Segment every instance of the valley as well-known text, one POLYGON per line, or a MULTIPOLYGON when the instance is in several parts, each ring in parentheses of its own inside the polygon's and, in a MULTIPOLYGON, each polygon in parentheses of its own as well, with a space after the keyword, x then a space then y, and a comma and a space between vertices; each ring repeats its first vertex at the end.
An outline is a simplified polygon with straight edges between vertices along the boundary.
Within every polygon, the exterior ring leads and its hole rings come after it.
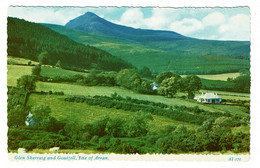
POLYGON ((41 152, 58 145, 62 151, 81 151, 88 153, 148 154, 217 153, 248 153, 250 148, 250 70, 249 42, 203 40, 186 37, 175 32, 136 29, 111 23, 91 13, 87 13, 81 17, 76 18, 64 26, 33 23, 14 18, 8 18, 8 54, 7 58, 8 114, 8 151, 14 151, 21 147, 29 150, 41 152), (221 98, 221 103, 200 103, 193 98, 203 93, 217 93, 221 98), (84 29, 79 29, 80 23, 84 24, 84 29), (109 25, 112 30, 107 34, 109 25), (81 22, 82 17, 87 21, 81 22), (89 27, 89 22, 93 24, 89 27))

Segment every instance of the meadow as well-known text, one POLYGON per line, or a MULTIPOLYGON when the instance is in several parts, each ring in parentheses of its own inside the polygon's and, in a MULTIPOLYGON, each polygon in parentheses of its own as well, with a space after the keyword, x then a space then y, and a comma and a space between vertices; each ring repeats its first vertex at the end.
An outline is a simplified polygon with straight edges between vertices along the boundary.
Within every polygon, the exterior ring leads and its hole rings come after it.
MULTIPOLYGON (((185 111, 185 108, 197 108, 199 115, 215 118, 221 116, 228 116, 232 115, 232 119, 236 120, 237 124, 231 127, 232 134, 236 139, 241 133, 249 135, 250 127, 246 122, 250 116, 246 107, 235 104, 231 105, 225 104, 201 104, 193 100, 183 98, 186 93, 178 92, 174 98, 168 98, 158 95, 149 95, 138 93, 134 91, 117 86, 88 86, 75 83, 63 82, 59 83, 36 81, 36 91, 40 92, 43 91, 48 94, 31 93, 26 105, 28 107, 35 107, 38 105, 43 105, 51 109, 50 116, 55 118, 59 122, 70 124, 87 125, 102 121, 105 117, 109 117, 111 121, 119 117, 121 121, 128 121, 139 113, 124 109, 109 108, 97 105, 92 105, 85 103, 65 101, 65 98, 76 96, 93 96, 97 95, 110 96, 115 93, 125 98, 129 97, 141 100, 146 100, 152 102, 165 104, 174 108, 183 108, 184 112, 195 115, 194 112, 185 111), (54 92, 63 92, 65 95, 55 95, 54 92), (205 111, 200 113, 200 109, 205 111), (234 119, 237 115, 238 119, 234 119)), ((109 142, 103 141, 109 136, 96 136, 91 134, 92 138, 87 141, 85 140, 77 139, 79 144, 75 144, 70 134, 64 134, 64 130, 55 134, 44 131, 40 132, 44 138, 44 143, 39 138, 37 130, 32 130, 26 127, 19 130, 12 129, 10 137, 12 137, 10 148, 10 152, 19 145, 26 145, 30 148, 30 152, 35 152, 39 153, 44 151, 48 148, 56 144, 48 145, 50 143, 56 143, 63 148, 60 152, 68 152, 73 153, 77 152, 88 153, 99 153, 110 152, 129 153, 138 151, 147 153, 159 149, 162 153, 169 152, 168 147, 158 146, 158 143, 165 138, 169 138, 176 134, 166 134, 161 137, 159 136, 173 128, 184 128, 193 133, 185 133, 191 137, 197 131, 198 140, 200 139, 198 130, 203 127, 199 124, 191 124, 193 120, 181 120, 177 118, 170 118, 169 116, 158 113, 151 113, 153 120, 147 121, 147 133, 145 137, 137 137, 133 138, 127 137, 114 137, 110 135, 109 142), (21 131, 28 135, 29 140, 22 140, 18 145, 15 131, 21 131), (111 147, 110 143, 115 144, 113 143, 120 142, 118 149, 111 147), (147 145, 143 148, 142 143, 147 145), (60 138, 67 141, 60 140, 60 138), (125 147, 127 150, 123 150, 125 147)), ((16 80, 23 75, 28 74, 30 76, 33 66, 8 65, 8 86, 16 86, 16 80)), ((88 75, 88 73, 78 72, 67 70, 48 67, 43 66, 41 75, 48 77, 55 77, 60 74, 69 76, 73 76, 77 74, 84 75, 88 75)), ((232 100, 250 100, 250 95, 243 93, 235 93, 223 91, 219 92, 219 95, 232 100)), ((191 149, 184 147, 183 151, 192 153, 191 149)), ((207 93, 207 90, 201 90, 200 92, 196 92, 195 95, 199 95, 202 91, 207 93)), ((179 143, 179 147, 187 143, 179 143)), ((18 139, 21 138, 23 133, 20 134, 18 139)), ((206 145, 208 151, 211 147, 206 145)), ((238 151, 245 151, 244 148, 238 151)), ((170 153, 173 152, 170 148, 170 153)), ((200 151, 198 148, 196 151, 200 151)))
MULTIPOLYGON (((82 95, 87 96, 102 95, 109 96, 115 92, 124 97, 128 96, 134 98, 156 102, 161 102, 172 106, 177 105, 179 106, 184 105, 188 107, 192 107, 197 106, 202 109, 213 112, 215 111, 219 112, 223 112, 226 110, 233 112, 238 112, 239 113, 244 111, 243 108, 240 111, 240 107, 234 107, 230 108, 230 107, 226 108, 222 105, 218 105, 212 106, 214 105, 201 104, 196 102, 192 100, 187 100, 180 98, 178 98, 185 94, 181 93, 177 93, 176 98, 168 98, 157 95, 148 95, 137 93, 131 90, 126 89, 121 87, 113 86, 115 87, 97 86, 87 86, 79 85, 72 83, 60 83, 42 82, 38 81, 36 84, 36 91, 46 91, 44 92, 53 91, 63 91, 67 95, 82 95), (231 110, 235 108, 237 110, 231 110)), ((16 80, 23 75, 28 74, 29 76, 32 67, 28 66, 8 65, 8 85, 12 86, 16 86, 16 80)), ((244 93, 236 93, 234 92, 201 90, 200 92, 195 93, 195 95, 199 95, 203 92, 215 92, 219 94, 223 99, 246 100, 250 100, 250 94, 244 93)), ((72 75, 77 74, 83 74, 87 75, 87 73, 76 72, 67 70, 44 67, 42 71, 44 75, 51 75, 55 76, 62 72, 62 74, 72 75)))
MULTIPOLYGON (((199 77, 204 79, 213 80, 227 81, 228 78, 235 78, 239 76, 240 74, 239 72, 236 72, 232 73, 226 73, 220 74, 204 75, 196 75, 199 77)), ((180 75, 183 77, 184 77, 188 75, 180 75)))
MULTIPOLYGON (((101 119, 107 116, 113 118, 119 116, 123 118, 127 118, 134 114, 132 112, 116 109, 109 109, 102 107, 96 106, 92 106, 85 103, 78 103, 68 102, 64 101, 65 96, 47 95, 42 95, 32 94, 29 100, 27 105, 32 106, 42 104, 50 106, 52 110, 51 115, 59 120, 63 121, 76 122, 84 124, 93 122, 101 119)), ((183 125, 190 129, 196 129, 200 126, 183 122, 174 120, 161 116, 153 115, 153 121, 149 121, 149 132, 159 132, 163 129, 168 125, 178 126, 179 125, 183 125)))

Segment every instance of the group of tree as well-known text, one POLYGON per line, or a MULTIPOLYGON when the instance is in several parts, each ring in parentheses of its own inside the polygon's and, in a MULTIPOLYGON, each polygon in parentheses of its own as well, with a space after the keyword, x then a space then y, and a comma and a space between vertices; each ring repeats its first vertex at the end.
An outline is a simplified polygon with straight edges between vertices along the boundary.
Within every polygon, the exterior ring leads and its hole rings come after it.
POLYGON ((148 122, 153 119, 150 114, 139 113, 130 117, 107 117, 88 123, 73 122, 73 121, 65 123, 51 121, 40 127, 36 125, 24 128, 10 128, 8 134, 8 145, 9 149, 17 149, 21 146, 30 150, 36 148, 44 149, 53 147, 54 146, 59 146, 63 149, 89 149, 117 153, 130 154, 137 153, 141 154, 152 153, 159 153, 168 154, 179 153, 202 152, 208 151, 213 152, 224 152, 231 151, 236 153, 243 152, 249 152, 250 148, 250 135, 247 133, 237 132, 233 132, 230 123, 230 119, 227 117, 221 117, 215 120, 211 119, 206 121, 197 129, 188 129, 186 126, 182 125, 175 126, 169 125, 155 131, 151 131, 148 126, 148 122))
POLYGON ((194 97, 194 93, 192 92, 200 90, 202 85, 199 77, 194 75, 189 75, 185 77, 182 78, 180 75, 169 72, 162 72, 156 76, 156 81, 160 86, 158 89, 158 93, 161 95, 169 97, 173 97, 178 91, 187 92, 188 94, 188 98, 192 98, 194 97))
POLYGON ((227 81, 234 83, 234 88, 233 86, 234 91, 248 93, 250 93, 251 80, 250 75, 250 71, 244 70, 245 71, 241 71, 239 76, 235 78, 228 78, 227 81))
POLYGON ((128 63, 117 57, 113 56, 107 52, 97 48, 91 46, 87 46, 78 43, 72 40, 67 37, 56 32, 40 24, 28 22, 20 19, 8 17, 7 34, 8 32, 8 47, 7 51, 9 56, 19 57, 29 59, 34 61, 38 61, 42 64, 47 64, 55 66, 59 66, 61 65, 64 67, 71 68, 75 67, 88 69, 90 68, 94 68, 106 70, 113 70, 118 71, 121 69, 134 67, 128 63))
POLYGON ((124 87, 128 89, 136 91, 141 93, 148 94, 155 94, 155 93, 152 89, 151 85, 151 81, 150 80, 142 79, 140 75, 136 69, 124 69, 120 71, 119 71, 116 76, 116 81, 117 85, 124 87))

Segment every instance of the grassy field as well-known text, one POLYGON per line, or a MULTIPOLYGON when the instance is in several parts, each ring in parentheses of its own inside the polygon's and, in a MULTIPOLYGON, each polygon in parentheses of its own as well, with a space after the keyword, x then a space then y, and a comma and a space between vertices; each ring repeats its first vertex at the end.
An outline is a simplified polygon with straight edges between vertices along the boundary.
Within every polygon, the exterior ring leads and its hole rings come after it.
MULTIPOLYGON (((92 96, 97 95, 105 95, 109 96, 116 92, 120 95, 124 97, 129 96, 129 97, 152 101, 159 102, 174 106, 175 105, 179 105, 177 106, 184 105, 190 107, 198 106, 203 109, 209 111, 216 111, 223 112, 226 110, 221 106, 217 106, 215 107, 211 105, 201 104, 196 102, 192 100, 188 101, 183 99, 177 98, 166 98, 161 96, 155 95, 146 95, 137 93, 123 88, 117 87, 93 86, 84 86, 68 83, 57 83, 37 82, 36 91, 62 91, 68 95, 88 95, 92 96)), ((8 85, 12 86, 16 86, 17 79, 23 75, 27 75, 31 74, 31 66, 8 65, 8 85)), ((211 92, 217 92, 221 97, 225 99, 246 100, 250 100, 250 95, 245 93, 238 93, 218 91, 208 91, 211 92)), ((43 74, 51 74, 53 71, 55 76, 59 72, 66 73, 72 75, 79 73, 72 71, 43 67, 43 74)), ((196 93, 197 96, 201 93, 196 93)), ((201 90, 205 92, 207 90, 201 90)), ((235 112, 238 110, 232 110, 235 112)), ((179 93, 182 94, 184 93, 179 93)))
POLYGON ((52 91, 62 91, 67 95, 83 95, 87 96, 102 95, 110 96, 112 94, 116 92, 123 97, 129 96, 130 97, 142 100, 146 100, 155 102, 159 102, 167 104, 172 106, 177 105, 179 106, 184 105, 188 107, 192 107, 197 106, 202 109, 213 112, 215 111, 224 112, 222 109, 213 108, 210 106, 205 104, 201 104, 194 101, 193 100, 189 101, 179 98, 167 98, 157 95, 146 95, 134 92, 133 91, 118 87, 93 86, 82 86, 74 84, 57 83, 37 82, 37 85, 36 90, 39 91, 45 91, 47 92, 51 90, 52 91))
MULTIPOLYGON (((64 101, 65 96, 46 95, 42 95, 32 94, 29 99, 28 104, 32 106, 42 104, 50 106, 50 107, 52 111, 51 115, 59 120, 72 121, 73 121, 81 123, 90 123, 101 119, 106 116, 113 117, 111 118, 120 116, 121 117, 126 118, 134 114, 134 112, 125 111, 116 109, 109 109, 97 106, 91 106, 84 103, 78 103, 68 102, 64 101)), ((160 116, 153 115, 153 121, 149 121, 149 130, 152 131, 158 131, 168 125, 185 125, 187 128, 192 129, 197 129, 198 127, 197 125, 191 124, 184 122, 174 120, 160 116)))
POLYGON ((199 75, 197 76, 204 79, 215 80, 227 81, 228 78, 235 78, 239 76, 241 74, 237 72, 235 73, 226 73, 222 74, 208 75, 199 75))
POLYGON ((33 66, 29 66, 15 65, 7 65, 8 72, 7 73, 7 85, 10 86, 16 86, 17 79, 24 75, 30 75, 31 73, 31 69, 32 71, 33 66))
POLYGON ((79 72, 68 70, 57 68, 46 67, 42 67, 41 76, 51 77, 52 78, 57 76, 64 77, 70 77, 76 75, 76 74, 81 75, 86 77, 87 75, 87 73, 81 72, 79 72))
MULTIPOLYGON (((24 75, 30 75, 33 67, 35 66, 12 65, 7 65, 7 69, 8 69, 7 75, 8 77, 7 82, 9 86, 16 86, 17 79, 24 75)), ((63 77, 70 77, 75 75, 78 74, 86 77, 88 74, 89 73, 79 72, 56 68, 46 67, 48 66, 43 66, 41 72, 41 74, 42 76, 51 77, 53 78, 58 76, 63 77)))
POLYGON ((39 62, 33 61, 26 59, 17 57, 9 56, 7 58, 7 63, 10 64, 19 64, 28 65, 28 62, 32 62, 30 63, 36 65, 39 64, 39 62))
MULTIPOLYGON (((70 83, 55 83, 41 82, 37 82, 36 91, 62 91, 67 95, 83 95, 87 96, 88 95, 92 96, 97 95, 104 95, 109 96, 116 92, 120 95, 124 97, 128 96, 134 98, 156 102, 164 103, 172 106, 176 105, 181 106, 179 105, 184 105, 188 107, 192 107, 197 106, 202 109, 213 112, 215 111, 222 112, 229 111, 233 113, 243 114, 245 110, 241 107, 233 106, 215 105, 201 104, 196 102, 192 100, 187 100, 179 98, 167 98, 157 95, 146 95, 134 92, 133 91, 118 87, 93 86, 83 86, 70 83)), ((17 79, 23 75, 27 75, 31 74, 31 66, 8 65, 8 85, 12 86, 16 86, 17 79)), ((244 93, 239 93, 219 91, 208 91, 211 92, 217 92, 223 99, 244 100, 250 100, 250 94, 244 93)), ((60 69, 55 69, 47 67, 43 67, 42 71, 43 75, 58 75, 59 73, 71 75, 77 74, 78 72, 71 71, 60 69)), ((207 90, 202 90, 195 94, 197 95, 202 94, 199 92, 207 92, 207 90)), ((186 93, 180 93, 176 96, 186 95, 186 93)), ((81 73, 84 75, 87 73, 81 73)))

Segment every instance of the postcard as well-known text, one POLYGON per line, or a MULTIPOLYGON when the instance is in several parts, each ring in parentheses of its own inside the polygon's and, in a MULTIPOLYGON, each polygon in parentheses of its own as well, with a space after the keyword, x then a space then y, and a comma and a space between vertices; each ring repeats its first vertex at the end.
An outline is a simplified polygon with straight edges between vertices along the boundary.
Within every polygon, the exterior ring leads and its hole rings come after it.
POLYGON ((251 15, 249 6, 221 7, 197 7, 105 6, 20 6, 12 5, 7 8, 7 50, 6 54, 7 82, 7 153, 9 161, 21 163, 33 161, 38 163, 53 162, 82 162, 80 163, 119 161, 151 161, 214 162, 241 163, 250 161, 251 117, 251 97, 250 93, 252 77, 251 66, 251 15))

